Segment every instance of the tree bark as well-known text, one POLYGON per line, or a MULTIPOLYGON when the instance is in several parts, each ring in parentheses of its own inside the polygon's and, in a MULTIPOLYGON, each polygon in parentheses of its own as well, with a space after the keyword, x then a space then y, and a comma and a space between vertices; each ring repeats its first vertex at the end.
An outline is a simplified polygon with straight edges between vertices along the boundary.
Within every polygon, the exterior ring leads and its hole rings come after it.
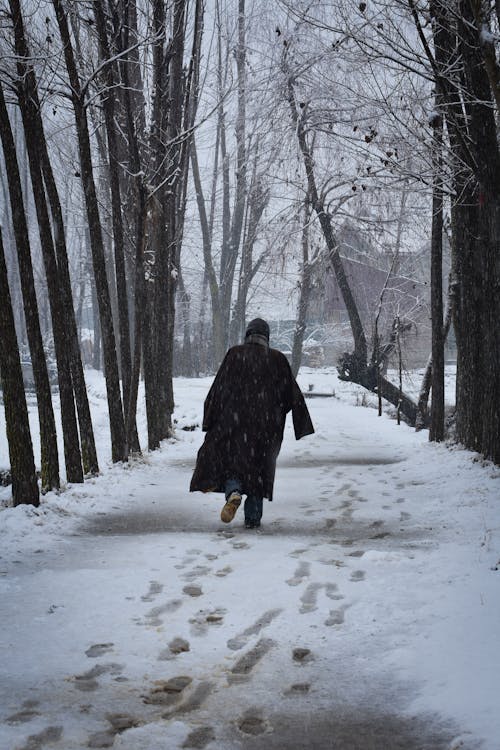
POLYGON ((41 482, 42 492, 60 488, 59 466, 55 420, 53 411, 52 398, 40 326, 27 223, 25 213, 23 196, 15 146, 2 87, 0 82, 0 134, 3 147, 9 190, 12 218, 15 236, 26 327, 37 397, 41 447, 41 482))
POLYGON ((84 97, 76 64, 65 11, 62 0, 53 0, 54 7, 64 49, 65 62, 68 73, 78 139, 81 173, 86 205, 100 319, 104 359, 104 365, 111 436, 112 458, 114 462, 127 460, 128 456, 122 402, 120 391, 119 377, 109 289, 106 272, 106 266, 101 224, 92 164, 90 140, 84 102, 84 97))
POLYGON ((296 378, 300 368, 302 357, 304 336, 307 323, 307 315, 312 284, 309 248, 309 236, 310 206, 309 197, 306 193, 306 198, 304 204, 304 219, 302 231, 302 267, 298 308, 297 319, 295 327, 292 351, 291 362, 292 373, 296 378))
POLYGON ((221 122, 221 132, 223 148, 223 162, 226 166, 226 171, 223 188, 226 192, 226 219, 225 223, 228 230, 222 247, 220 284, 221 306, 224 341, 226 348, 229 341, 229 329, 233 286, 235 270, 240 248, 247 197, 247 164, 246 123, 246 77, 245 0, 238 0, 238 40, 235 53, 237 73, 237 109, 235 126, 236 146, 236 179, 234 204, 231 219, 229 209, 229 187, 228 158, 224 158, 225 142, 225 118, 221 122))
MULTIPOLYGON (((124 235, 119 167, 119 159, 115 104, 115 91, 118 84, 119 76, 112 58, 106 27, 106 23, 101 0, 94 0, 94 10, 102 60, 106 62, 103 79, 106 87, 102 94, 108 149, 109 179, 110 183, 116 284, 119 330, 121 373, 125 422, 128 423, 128 410, 130 399, 131 360, 130 330, 129 319, 127 285, 124 248, 124 235)), ((139 446, 136 425, 132 429, 133 451, 137 453, 139 446)))
POLYGON ((45 189, 42 173, 41 158, 40 135, 37 131, 37 112, 36 108, 37 94, 33 71, 26 64, 29 54, 24 31, 24 25, 19 0, 9 0, 14 23, 15 48, 17 55, 17 68, 19 79, 16 87, 26 142, 32 187, 47 285, 52 324, 52 330, 57 363, 58 378, 66 471, 68 482, 83 483, 83 470, 75 408, 73 387, 69 359, 69 343, 66 327, 66 312, 64 307, 45 189))
POLYGON ((0 339, 3 343, 0 347, 0 374, 2 386, 12 483, 12 495, 14 506, 25 504, 39 505, 39 492, 35 468, 33 452, 22 373, 14 322, 1 229, 0 230, 0 339))
MULTIPOLYGON (((144 125, 140 117, 143 109, 134 108, 130 73, 131 69, 137 72, 135 64, 129 65, 127 57, 123 65, 123 110, 125 122, 125 130, 131 169, 133 175, 131 203, 134 207, 133 237, 135 242, 134 251, 134 329, 129 402, 127 410, 126 433, 129 444, 134 451, 133 432, 135 428, 138 392, 143 344, 143 313, 145 304, 144 293, 145 278, 144 255, 146 240, 146 211, 147 207, 146 188, 144 181, 144 173, 141 167, 141 154, 136 123, 138 119, 140 132, 144 134, 144 125)), ((124 23, 123 44, 125 49, 129 49, 129 33, 134 24, 129 20, 130 5, 127 1, 124 11, 124 23)), ((136 446, 139 453, 141 446, 136 446)))
MULTIPOLYGON (((439 442, 444 439, 444 349, 443 326, 442 273, 443 206, 442 163, 442 142, 443 128, 441 115, 434 123, 433 146, 433 188, 431 246, 431 314, 432 336, 432 376, 431 388, 432 396, 430 422, 429 440, 439 442)), ((436 44, 440 45, 437 37, 436 44)))
POLYGON ((478 336, 482 343, 484 368, 482 374, 480 400, 476 403, 482 423, 479 452, 496 463, 500 463, 500 334, 498 324, 500 316, 500 150, 498 145, 494 106, 490 86, 481 51, 480 37, 482 30, 476 28, 468 0, 460 0, 459 5, 458 29, 462 56, 464 61, 464 81, 468 94, 465 106, 478 186, 477 200, 478 204, 479 234, 483 259, 480 293, 483 299, 482 316, 482 328, 478 331, 469 330, 469 335, 478 336))

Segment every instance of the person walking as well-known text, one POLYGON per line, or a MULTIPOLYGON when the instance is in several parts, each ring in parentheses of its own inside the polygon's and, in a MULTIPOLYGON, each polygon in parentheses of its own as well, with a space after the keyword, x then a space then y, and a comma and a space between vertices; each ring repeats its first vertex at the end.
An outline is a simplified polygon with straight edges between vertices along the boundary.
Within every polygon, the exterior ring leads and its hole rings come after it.
POLYGON ((189 491, 216 492, 225 493, 226 502, 221 512, 221 520, 226 523, 232 521, 244 495, 245 528, 258 528, 261 522, 264 497, 272 502, 276 462, 280 450, 287 413, 291 411, 296 440, 315 432, 302 394, 284 354, 269 346, 270 331, 268 323, 259 317, 248 323, 244 343, 229 349, 218 371, 204 403, 203 431, 207 433, 198 453, 189 491))

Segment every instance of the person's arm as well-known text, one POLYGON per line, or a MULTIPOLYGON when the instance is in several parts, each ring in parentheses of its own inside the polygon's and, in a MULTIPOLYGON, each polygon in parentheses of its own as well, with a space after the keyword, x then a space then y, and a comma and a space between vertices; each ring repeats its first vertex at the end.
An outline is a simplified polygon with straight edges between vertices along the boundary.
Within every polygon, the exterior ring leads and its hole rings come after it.
POLYGON ((291 373, 292 377, 292 416, 296 441, 307 435, 314 433, 314 429, 304 397, 296 381, 291 373))
POLYGON ((286 391, 287 401, 285 407, 287 413, 291 409, 295 435, 297 441, 306 435, 314 433, 314 429, 304 397, 294 377, 289 363, 286 357, 282 355, 283 366, 286 372, 286 378, 288 382, 286 391))

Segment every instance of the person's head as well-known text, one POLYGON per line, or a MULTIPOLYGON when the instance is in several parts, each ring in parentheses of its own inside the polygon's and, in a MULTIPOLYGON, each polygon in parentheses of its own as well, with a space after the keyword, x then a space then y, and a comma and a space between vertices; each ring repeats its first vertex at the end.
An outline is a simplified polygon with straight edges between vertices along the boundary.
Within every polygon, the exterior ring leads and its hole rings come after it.
POLYGON ((245 338, 246 343, 250 342, 263 343, 269 344, 270 330, 268 323, 264 320, 260 318, 256 318, 248 324, 246 331, 245 338))

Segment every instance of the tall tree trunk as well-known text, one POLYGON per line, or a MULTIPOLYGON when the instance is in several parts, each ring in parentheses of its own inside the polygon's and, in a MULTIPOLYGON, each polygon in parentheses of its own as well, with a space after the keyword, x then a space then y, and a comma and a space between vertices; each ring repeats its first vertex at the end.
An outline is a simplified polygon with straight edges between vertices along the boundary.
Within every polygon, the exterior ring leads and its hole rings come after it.
POLYGON ((212 241, 209 221, 207 217, 195 142, 193 139, 191 153, 192 173, 199 213, 205 269, 205 273, 211 297, 214 359, 217 367, 225 355, 225 343, 223 329, 220 292, 212 257, 212 241))
POLYGON ((478 187, 478 204, 479 232, 483 256, 482 290, 483 306, 482 330, 473 334, 479 334, 483 347, 483 364, 481 401, 477 405, 481 412, 482 425, 480 451, 487 458, 500 464, 500 334, 498 324, 500 317, 500 296, 498 292, 500 285, 500 154, 492 93, 481 50, 480 39, 483 29, 476 28, 469 1, 459 0, 458 28, 460 40, 460 47, 464 62, 464 81, 469 95, 466 102, 466 108, 478 187))
MULTIPOLYGON (((129 423, 128 410, 130 401, 131 357, 130 332, 125 257, 125 251, 119 167, 119 157, 114 98, 118 80, 118 74, 111 54, 106 27, 106 23, 101 0, 94 0, 94 12, 99 39, 102 60, 106 62, 104 70, 104 81, 106 88, 102 95, 107 137, 113 232, 116 285, 120 342, 120 356, 125 424, 129 423)), ((135 423, 132 429, 133 444, 131 448, 135 453, 140 449, 135 423)))
POLYGON ((457 439, 472 450, 481 451, 482 420, 480 405, 482 401, 484 363, 484 342, 482 338, 484 301, 483 297, 482 278, 484 272, 482 248, 479 239, 479 225, 478 208, 474 192, 462 185, 465 192, 460 192, 460 201, 452 203, 452 246, 454 271, 458 280, 458 291, 454 313, 454 326, 457 345, 456 406, 456 423, 457 439))
POLYGON ((12 495, 14 505, 25 504, 39 505, 39 492, 35 468, 23 379, 13 315, 1 229, 0 230, 0 339, 3 343, 0 347, 0 369, 9 453, 12 482, 12 495))
POLYGON ((329 258, 335 273, 340 288, 350 321, 354 342, 354 357, 358 369, 361 374, 366 369, 367 359, 367 343, 361 320, 344 268, 339 252, 330 217, 325 210, 319 195, 316 184, 312 155, 306 139, 303 116, 299 114, 296 101, 293 77, 288 72, 287 76, 288 90, 288 99, 305 167, 311 204, 318 217, 325 239, 329 253, 329 258))
POLYGON ((25 319, 37 398, 41 446, 41 480, 42 492, 59 488, 59 466, 56 431, 51 392, 40 326, 29 239, 21 182, 13 137, 2 87, 0 82, 0 135, 3 147, 9 190, 12 218, 16 243, 25 319))
POLYGON ((90 141, 84 101, 84 97, 76 64, 65 11, 61 0, 53 0, 54 7, 64 49, 65 62, 68 73, 77 134, 83 187, 85 196, 99 312, 104 356, 104 365, 111 436, 112 452, 112 461, 120 461, 127 460, 128 455, 121 395, 109 289, 107 278, 102 230, 93 171, 90 141))
POLYGON ((40 136, 37 126, 37 93, 33 70, 26 65, 29 53, 25 38, 24 27, 19 0, 10 0, 10 6, 14 22, 14 33, 18 76, 17 93, 24 129, 41 246, 46 278, 51 315, 54 346, 56 354, 66 470, 68 482, 83 483, 83 472, 69 358, 69 344, 66 327, 66 312, 64 307, 45 189, 42 174, 40 136))
POLYGON ((261 254, 257 260, 253 262, 253 251, 259 224, 265 209, 269 201, 269 190, 264 187, 261 180, 257 175, 259 147, 254 149, 254 159, 252 180, 246 205, 247 217, 245 221, 241 251, 241 258, 237 297, 234 306, 230 329, 230 337, 229 341, 231 345, 239 343, 244 337, 248 294, 252 280, 259 269, 265 257, 265 253, 261 254))
MULTIPOLYGON (((134 451, 133 431, 135 427, 138 391, 143 343, 143 311, 145 303, 144 294, 145 277, 144 260, 144 253, 146 241, 146 188, 144 182, 144 175, 141 165, 141 157, 135 116, 137 108, 133 106, 132 90, 130 71, 136 69, 125 60, 123 67, 123 110, 125 122, 125 130, 131 168, 134 178, 131 188, 132 195, 131 202, 135 209, 134 214, 133 236, 135 244, 134 251, 134 328, 130 391, 127 412, 126 432, 129 444, 134 451)), ((124 14, 124 23, 123 44, 126 50, 129 46, 129 32, 134 23, 130 21, 129 12, 130 3, 126 3, 124 14)), ((139 124, 142 134, 145 128, 139 124)), ((144 110, 140 109, 139 114, 144 110)))
POLYGON ((172 415, 174 407, 172 378, 176 280, 178 273, 176 263, 178 255, 177 248, 182 232, 178 221, 179 193, 182 189, 181 174, 181 161, 182 143, 181 139, 183 106, 185 85, 183 73, 183 60, 185 41, 185 28, 186 0, 175 0, 173 6, 173 19, 172 38, 169 46, 168 93, 169 108, 166 117, 166 131, 167 143, 162 144, 166 158, 166 179, 163 174, 161 180, 168 183, 168 190, 162 188, 160 194, 162 205, 163 235, 164 241, 157 246, 155 265, 155 292, 156 312, 155 317, 158 328, 157 379, 158 384, 159 440, 170 436, 172 425, 172 415))
POLYGON ((291 365, 293 375, 296 377, 299 371, 302 358, 303 344, 307 321, 307 317, 311 288, 311 270, 309 252, 309 234, 310 212, 310 203, 307 193, 304 203, 304 220, 302 230, 302 267, 297 318, 295 327, 293 344, 292 348, 291 365))
POLYGON ((441 115, 434 121, 433 148, 433 191, 432 214, 431 261, 431 310, 432 332, 432 381, 431 385, 432 395, 429 440, 438 442, 444 440, 444 349, 443 326, 442 273, 443 217, 442 153, 443 127, 441 115))
POLYGON ((224 189, 226 193, 226 226, 229 230, 223 245, 221 256, 221 270, 220 283, 221 307, 224 339, 226 347, 229 340, 229 328, 232 296, 235 270, 241 242, 247 197, 247 155, 246 132, 246 49, 245 26, 246 22, 245 7, 245 0, 238 0, 238 41, 235 53, 237 72, 237 108, 235 128, 236 144, 236 179, 234 204, 229 229, 229 182, 228 161, 225 157, 225 121, 223 117, 221 124, 221 139, 223 159, 223 164, 225 168, 224 189))

